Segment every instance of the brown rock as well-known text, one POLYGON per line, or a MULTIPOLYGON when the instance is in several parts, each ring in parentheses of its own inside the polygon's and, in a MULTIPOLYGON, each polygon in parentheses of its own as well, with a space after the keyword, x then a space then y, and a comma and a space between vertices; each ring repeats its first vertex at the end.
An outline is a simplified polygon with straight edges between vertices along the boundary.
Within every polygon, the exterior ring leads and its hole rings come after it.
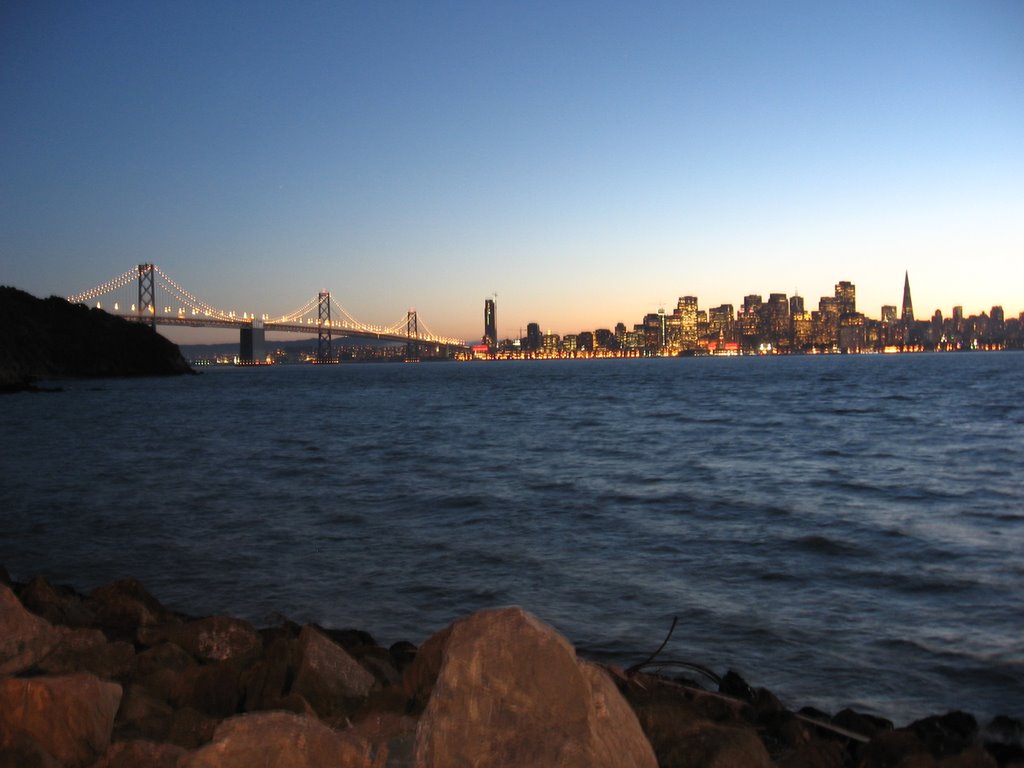
POLYGON ((61 764, 67 766, 86 766, 106 752, 122 693, 121 685, 102 681, 90 674, 82 673, 64 676, 0 679, 0 752, 21 737, 27 736, 61 764))
MULTIPOLYGON (((62 768, 58 762, 28 735, 21 733, 16 733, 0 747, 0 768, 62 768)), ((0 738, 4 738, 2 729, 0 729, 0 738)))
POLYGON ((938 757, 957 755, 973 744, 978 734, 978 725, 976 719, 971 715, 958 710, 939 716, 932 716, 916 721, 908 726, 908 730, 913 731, 933 756, 938 757))
POLYGON ((862 713, 846 708, 837 713, 831 720, 833 724, 845 729, 864 736, 870 738, 881 732, 893 730, 893 723, 886 719, 862 713))
POLYGON ((373 675, 377 682, 382 686, 401 685, 402 677, 389 651, 379 646, 361 646, 353 650, 349 651, 350 655, 362 666, 373 675))
POLYGON ((198 674, 199 664, 191 655, 173 643, 165 643, 136 655, 134 669, 133 681, 143 686, 155 696, 169 703, 178 704, 186 699, 198 674))
POLYGON ((0 667, 0 676, 19 673, 31 667, 49 653, 57 644, 66 630, 54 627, 44 619, 26 610, 10 588, 0 584, 0 667))
POLYGON ((86 605, 82 596, 72 588, 50 584, 44 577, 36 576, 19 592, 19 598, 25 607, 53 624, 58 624, 73 627, 91 627, 95 619, 93 612, 86 605))
MULTIPOLYGON (((457 622, 442 632, 441 665, 417 730, 416 766, 521 766, 556 765, 566 768, 590 766, 656 766, 656 758, 636 719, 605 673, 592 665, 578 664, 573 647, 558 633, 517 607, 480 612, 457 622)), ((428 657, 439 649, 428 640, 410 669, 414 689, 422 691, 433 663, 428 657)))
POLYGON ((814 741, 802 745, 782 755, 778 761, 779 768, 845 768, 848 764, 848 757, 846 751, 841 744, 835 741, 814 741))
POLYGON ((113 582, 95 589, 89 594, 89 606, 95 615, 97 625, 112 639, 134 639, 139 627, 157 625, 166 618, 167 612, 153 596, 148 593, 136 579, 131 578, 113 582))
POLYGON ((262 637, 251 624, 242 620, 223 616, 215 616, 192 621, 174 629, 170 638, 184 649, 201 661, 224 661, 230 659, 254 658, 261 652, 263 645, 262 637))
POLYGON ((229 717, 239 713, 244 694, 241 682, 242 668, 238 662, 231 660, 200 667, 192 682, 191 689, 179 700, 181 704, 192 707, 213 717, 222 718, 229 717))
POLYGON ((674 758, 669 764, 691 766, 695 768, 772 768, 773 764, 765 747, 754 729, 732 725, 724 725, 707 721, 698 721, 683 728, 676 744, 674 758))
POLYGON ((147 739, 155 741, 165 741, 172 723, 173 709, 165 702, 153 696, 142 686, 135 684, 127 684, 115 721, 113 736, 114 741, 128 741, 134 739, 147 739))
POLYGON ((269 712, 247 714, 226 720, 218 727, 211 743, 181 760, 178 768, 251 768, 258 765, 264 768, 321 768, 325 766, 351 767, 372 765, 368 758, 367 746, 349 739, 315 719, 283 712, 269 712))
POLYGON ((347 737, 361 744, 369 744, 369 753, 374 759, 372 766, 403 768, 413 765, 414 761, 417 720, 411 716, 394 712, 380 711, 372 714, 344 732, 347 737))
POLYGON ((305 626, 299 636, 300 661, 291 690, 305 698, 321 717, 344 713, 352 708, 353 703, 365 697, 374 685, 374 678, 342 648, 312 626, 305 626))
POLYGON ((187 652, 179 646, 173 643, 167 642, 148 649, 136 655, 135 662, 134 674, 143 676, 167 669, 177 672, 181 672, 197 666, 196 660, 187 652))
POLYGON ((180 758, 187 754, 187 750, 175 745, 144 740, 133 740, 111 744, 106 753, 92 768, 175 768, 180 758))
POLYGON ((122 680, 128 676, 132 668, 135 655, 133 645, 123 641, 108 642, 106 637, 101 631, 94 629, 69 629, 57 645, 38 665, 41 670, 50 674, 64 674, 81 671, 90 673, 105 679, 122 680))
POLYGON ((425 708, 444 661, 444 653, 453 625, 449 626, 433 635, 421 646, 403 674, 403 686, 407 694, 419 710, 425 708))
POLYGON ((214 718, 209 717, 190 707, 185 707, 174 711, 166 741, 188 749, 195 749, 210 742, 220 721, 214 718))
POLYGON ((296 638, 279 636, 270 640, 266 645, 263 658, 242 672, 241 683, 244 694, 244 710, 251 711, 282 708, 280 704, 294 678, 300 659, 300 648, 296 638))
POLYGON ((899 765, 904 761, 916 755, 931 757, 918 737, 912 732, 905 729, 881 732, 860 750, 860 758, 857 764, 859 768, 886 768, 899 765))

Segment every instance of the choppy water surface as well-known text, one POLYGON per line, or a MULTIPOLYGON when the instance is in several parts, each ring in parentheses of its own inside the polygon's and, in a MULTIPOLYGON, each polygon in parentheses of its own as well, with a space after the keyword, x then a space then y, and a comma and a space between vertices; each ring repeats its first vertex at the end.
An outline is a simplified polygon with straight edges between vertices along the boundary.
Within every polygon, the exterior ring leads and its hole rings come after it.
POLYGON ((903 721, 957 706, 984 715, 1024 713, 1024 354, 382 365, 215 370, 177 379, 72 382, 59 394, 20 394, 0 399, 0 559, 17 579, 40 573, 83 590, 131 574, 166 604, 194 613, 228 612, 267 624, 276 616, 366 629, 385 645, 401 638, 419 642, 456 617, 485 606, 519 603, 562 630, 585 654, 626 664, 641 660, 660 643, 675 615, 680 623, 663 656, 739 670, 753 684, 771 687, 789 706, 860 707, 903 721))

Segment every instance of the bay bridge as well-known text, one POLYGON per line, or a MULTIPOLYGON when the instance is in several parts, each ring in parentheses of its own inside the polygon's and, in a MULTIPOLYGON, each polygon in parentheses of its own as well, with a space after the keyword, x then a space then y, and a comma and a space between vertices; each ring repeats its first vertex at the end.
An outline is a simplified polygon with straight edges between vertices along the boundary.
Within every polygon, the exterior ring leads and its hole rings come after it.
POLYGON ((433 333, 418 316, 415 309, 410 309, 396 322, 387 326, 366 324, 357 320, 326 291, 321 291, 295 310, 276 317, 218 309, 182 287, 155 265, 141 264, 95 287, 67 297, 68 302, 90 305, 126 319, 152 325, 181 326, 215 328, 237 328, 240 332, 240 359, 244 362, 259 362, 266 332, 317 334, 317 362, 335 361, 332 345, 335 338, 351 337, 406 344, 406 359, 418 359, 421 349, 430 346, 446 354, 466 350, 466 341, 433 333))

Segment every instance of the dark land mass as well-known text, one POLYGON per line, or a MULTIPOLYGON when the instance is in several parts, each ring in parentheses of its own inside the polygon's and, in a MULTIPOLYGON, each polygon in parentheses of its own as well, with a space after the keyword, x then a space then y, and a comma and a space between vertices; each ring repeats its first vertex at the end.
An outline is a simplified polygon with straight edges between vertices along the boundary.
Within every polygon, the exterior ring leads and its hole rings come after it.
POLYGON ((147 376, 192 373, 191 368, 176 345, 156 332, 152 327, 111 315, 101 310, 70 303, 59 297, 40 299, 13 287, 0 286, 0 391, 31 390, 40 379, 147 376))
POLYGON ((654 655, 626 670, 578 659, 572 645, 550 627, 519 608, 488 609, 458 620, 417 647, 405 641, 382 648, 366 631, 294 624, 283 617, 262 629, 230 616, 192 617, 166 608, 134 579, 113 582, 84 594, 40 577, 17 583, 0 565, 0 766, 222 768, 340 766, 363 768, 474 766, 593 768, 1008 768, 1024 765, 1024 722, 1004 716, 981 725, 971 714, 958 711, 924 718, 903 727, 865 713, 786 709, 768 690, 753 687, 732 671, 720 676, 696 665, 681 665, 702 678, 668 677, 658 670, 680 665, 654 655))

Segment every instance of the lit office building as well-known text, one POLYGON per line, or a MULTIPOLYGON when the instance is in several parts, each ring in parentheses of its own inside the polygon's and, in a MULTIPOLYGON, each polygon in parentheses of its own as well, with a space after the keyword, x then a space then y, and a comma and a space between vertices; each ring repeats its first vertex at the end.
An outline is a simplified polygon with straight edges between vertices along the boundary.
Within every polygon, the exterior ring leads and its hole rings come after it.
POLYGON ((482 343, 493 351, 497 348, 496 311, 495 299, 489 298, 485 300, 484 313, 484 333, 482 343))

